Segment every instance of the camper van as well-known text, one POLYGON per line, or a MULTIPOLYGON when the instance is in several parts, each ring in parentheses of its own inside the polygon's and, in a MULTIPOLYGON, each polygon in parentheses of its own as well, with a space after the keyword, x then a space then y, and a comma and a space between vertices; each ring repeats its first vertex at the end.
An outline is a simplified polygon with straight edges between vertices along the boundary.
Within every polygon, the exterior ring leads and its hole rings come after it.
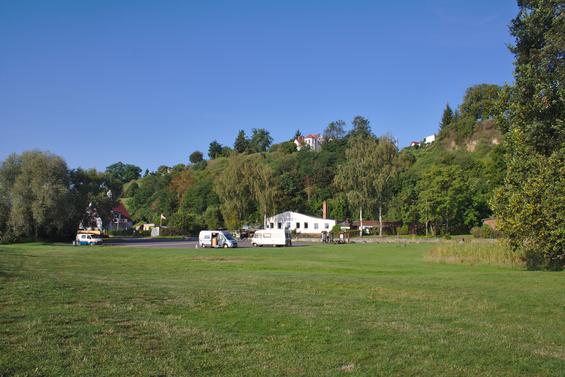
POLYGON ((87 245, 100 245, 103 243, 102 238, 94 234, 90 234, 78 233, 75 240, 75 245, 80 245, 78 246, 87 245))
POLYGON ((265 245, 274 246, 292 246, 291 236, 289 230, 279 229, 265 229, 256 231, 252 239, 252 243, 253 247, 261 247, 265 245))
POLYGON ((235 248, 238 246, 237 242, 233 236, 229 232, 225 231, 217 230, 204 230, 199 233, 199 243, 200 247, 204 248, 208 247, 215 248, 235 248))

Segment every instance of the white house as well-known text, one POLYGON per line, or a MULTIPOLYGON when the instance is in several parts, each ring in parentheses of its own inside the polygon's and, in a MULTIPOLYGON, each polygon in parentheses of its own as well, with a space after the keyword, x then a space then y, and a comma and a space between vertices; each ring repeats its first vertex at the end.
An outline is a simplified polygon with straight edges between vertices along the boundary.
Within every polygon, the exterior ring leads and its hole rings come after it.
POLYGON ((324 139, 318 134, 310 134, 306 136, 300 136, 295 139, 294 142, 296 145, 298 150, 300 151, 303 146, 305 145, 309 146, 310 150, 315 151, 317 151, 316 152, 321 150, 322 139, 324 139))
POLYGON ((324 231, 330 232, 337 222, 331 219, 325 219, 306 215, 295 212, 287 211, 268 218, 267 217, 266 226, 269 229, 288 229, 297 233, 310 234, 320 234, 324 231))
POLYGON ((424 138, 423 144, 429 144, 433 143, 436 139, 436 135, 434 134, 431 135, 424 138))

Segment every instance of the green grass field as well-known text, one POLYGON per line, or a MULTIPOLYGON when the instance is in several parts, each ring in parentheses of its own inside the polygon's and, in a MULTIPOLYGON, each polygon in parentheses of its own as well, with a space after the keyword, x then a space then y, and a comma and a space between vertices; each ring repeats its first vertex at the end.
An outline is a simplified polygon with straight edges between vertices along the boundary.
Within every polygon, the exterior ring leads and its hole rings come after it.
POLYGON ((565 374, 565 273, 529 272, 519 269, 426 263, 422 257, 431 245, 363 245, 222 250, 182 249, 149 249, 32 245, 0 246, 0 376, 9 376, 370 376, 385 375, 414 376, 556 376, 565 374))

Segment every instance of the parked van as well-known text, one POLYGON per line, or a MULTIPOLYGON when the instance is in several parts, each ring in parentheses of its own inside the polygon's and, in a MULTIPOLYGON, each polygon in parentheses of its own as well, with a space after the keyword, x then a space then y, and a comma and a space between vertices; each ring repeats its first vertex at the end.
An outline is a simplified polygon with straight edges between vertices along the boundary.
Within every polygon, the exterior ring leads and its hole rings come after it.
POLYGON ((93 234, 83 234, 79 233, 76 237, 75 244, 78 245, 100 245, 103 243, 102 239, 97 236, 93 234))
POLYGON ((292 246, 291 236, 289 230, 279 229, 265 229, 256 231, 252 239, 252 243, 253 247, 268 245, 271 246, 292 246))
POLYGON ((238 245, 236 240, 230 233, 226 231, 214 230, 204 230, 199 233, 199 246, 204 248, 208 247, 215 248, 236 248, 238 245))

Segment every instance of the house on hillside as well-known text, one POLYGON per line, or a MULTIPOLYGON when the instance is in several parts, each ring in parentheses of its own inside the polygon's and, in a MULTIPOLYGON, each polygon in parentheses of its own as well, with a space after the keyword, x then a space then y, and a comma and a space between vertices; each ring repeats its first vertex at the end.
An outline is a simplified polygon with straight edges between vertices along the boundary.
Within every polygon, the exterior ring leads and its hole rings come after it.
POLYGON ((322 135, 316 134, 310 134, 306 136, 298 136, 294 141, 299 151, 305 146, 308 146, 310 150, 315 151, 320 151, 323 139, 322 135))
POLYGON ((321 234, 323 231, 330 232, 337 222, 334 220, 305 215, 300 213, 289 211, 287 211, 267 218, 266 223, 266 229, 287 229, 291 231, 295 231, 299 234, 321 234))
POLYGON ((133 224, 131 217, 129 213, 121 201, 120 201, 116 207, 111 210, 111 219, 109 223, 109 230, 128 230, 132 228, 133 224))
POLYGON ((428 145, 434 143, 436 139, 436 137, 435 133, 424 138, 423 143, 423 144, 428 145))
POLYGON ((410 143, 410 147, 414 147, 416 148, 420 147, 421 143, 422 142, 417 141, 413 141, 410 143))

